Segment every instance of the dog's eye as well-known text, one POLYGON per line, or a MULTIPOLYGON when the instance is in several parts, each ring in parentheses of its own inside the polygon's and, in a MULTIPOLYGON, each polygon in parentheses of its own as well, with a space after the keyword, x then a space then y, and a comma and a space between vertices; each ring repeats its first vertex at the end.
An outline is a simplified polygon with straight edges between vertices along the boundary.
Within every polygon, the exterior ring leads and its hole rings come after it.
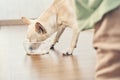
POLYGON ((31 42, 31 38, 28 36, 27 35, 26 40, 27 42, 31 42))
POLYGON ((25 41, 26 42, 31 42, 31 39, 26 38, 25 41))
POLYGON ((29 42, 29 39, 25 39, 25 42, 29 42))

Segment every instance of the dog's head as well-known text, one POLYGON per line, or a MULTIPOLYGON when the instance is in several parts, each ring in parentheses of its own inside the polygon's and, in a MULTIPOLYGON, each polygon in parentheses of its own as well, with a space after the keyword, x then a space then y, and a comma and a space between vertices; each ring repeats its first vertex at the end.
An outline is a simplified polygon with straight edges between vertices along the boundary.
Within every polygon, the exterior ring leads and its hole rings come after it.
MULTIPOLYGON (((28 25, 27 36, 27 40, 28 38, 29 42, 33 42, 36 43, 34 42, 39 42, 40 44, 40 42, 45 40, 46 38, 47 40, 47 31, 46 30, 41 23, 36 20, 32 20, 25 18, 27 17, 23 17, 21 18, 24 24, 28 25)), ((35 46, 33 44, 31 45, 35 46)), ((32 50, 32 47, 31 48, 32 50)))

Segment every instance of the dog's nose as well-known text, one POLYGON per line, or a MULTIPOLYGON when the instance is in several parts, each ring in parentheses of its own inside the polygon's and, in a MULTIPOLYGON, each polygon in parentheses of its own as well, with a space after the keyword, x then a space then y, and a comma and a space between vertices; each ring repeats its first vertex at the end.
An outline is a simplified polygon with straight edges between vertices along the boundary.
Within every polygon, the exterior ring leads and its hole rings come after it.
POLYGON ((33 50, 33 47, 31 46, 28 48, 31 50, 33 50))

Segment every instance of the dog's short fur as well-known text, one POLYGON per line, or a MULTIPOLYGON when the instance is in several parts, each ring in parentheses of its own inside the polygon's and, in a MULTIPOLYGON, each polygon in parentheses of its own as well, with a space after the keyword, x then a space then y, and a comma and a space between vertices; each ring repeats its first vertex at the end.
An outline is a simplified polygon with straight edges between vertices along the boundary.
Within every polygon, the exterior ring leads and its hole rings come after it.
POLYGON ((54 0, 51 6, 44 12, 43 12, 41 16, 34 20, 30 20, 24 17, 22 17, 22 21, 29 26, 28 27, 27 38, 30 40, 28 41, 35 42, 40 42, 45 40, 49 37, 54 33, 57 32, 56 38, 55 39, 53 45, 51 45, 52 49, 56 43, 57 41, 58 43, 59 38, 64 31, 66 27, 68 27, 72 29, 73 30, 73 34, 71 43, 70 47, 66 53, 65 54, 67 55, 72 54, 78 40, 79 34, 80 33, 79 29, 77 25, 75 14, 75 13, 72 0, 54 0))

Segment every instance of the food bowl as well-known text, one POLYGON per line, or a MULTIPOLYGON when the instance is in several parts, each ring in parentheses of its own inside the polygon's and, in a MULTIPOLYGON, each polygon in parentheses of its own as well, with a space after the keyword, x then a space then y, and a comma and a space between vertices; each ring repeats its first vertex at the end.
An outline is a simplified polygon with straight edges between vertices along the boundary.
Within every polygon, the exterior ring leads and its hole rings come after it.
POLYGON ((39 42, 32 42, 24 41, 23 44, 25 50, 28 56, 29 55, 42 54, 48 54, 51 46, 52 44, 51 40, 45 40, 47 41, 39 42))

